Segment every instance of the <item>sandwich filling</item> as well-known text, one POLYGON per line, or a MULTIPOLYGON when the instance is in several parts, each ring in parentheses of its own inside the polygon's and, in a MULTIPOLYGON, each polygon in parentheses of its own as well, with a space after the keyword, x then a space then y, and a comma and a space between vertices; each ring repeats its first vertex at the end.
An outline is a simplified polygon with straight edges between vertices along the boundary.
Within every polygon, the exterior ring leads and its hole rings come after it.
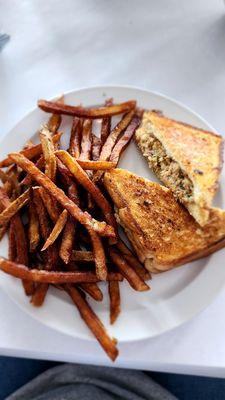
POLYGON ((193 193, 194 189, 193 184, 185 172, 181 168, 178 163, 168 156, 162 144, 153 134, 149 132, 145 134, 142 133, 137 139, 138 143, 140 146, 144 156, 148 159, 149 166, 152 168, 155 173, 167 186, 172 188, 173 192, 177 199, 185 203, 190 203, 194 201, 193 197, 193 193))

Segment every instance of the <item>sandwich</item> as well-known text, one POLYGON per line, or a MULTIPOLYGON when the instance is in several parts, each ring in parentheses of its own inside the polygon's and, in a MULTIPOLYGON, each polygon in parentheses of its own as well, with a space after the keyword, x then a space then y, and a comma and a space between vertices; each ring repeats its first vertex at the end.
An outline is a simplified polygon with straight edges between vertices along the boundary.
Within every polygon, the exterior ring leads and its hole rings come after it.
POLYGON ((214 133, 210 132, 164 117, 162 113, 154 111, 144 112, 142 122, 135 134, 135 140, 142 153, 147 160, 150 167, 161 181, 169 188, 173 191, 174 196, 187 208, 189 212, 202 227, 209 221, 211 204, 218 187, 218 183, 223 161, 222 159, 223 141, 222 137, 214 133))
POLYGON ((211 208, 210 213, 210 222, 202 228, 189 213, 175 198, 171 190, 157 183, 153 182, 122 169, 114 169, 104 174, 104 184, 115 205, 116 215, 117 221, 124 229, 140 260, 150 272, 156 273, 165 271, 197 259, 204 257, 225 246, 225 211, 215 208, 211 208))

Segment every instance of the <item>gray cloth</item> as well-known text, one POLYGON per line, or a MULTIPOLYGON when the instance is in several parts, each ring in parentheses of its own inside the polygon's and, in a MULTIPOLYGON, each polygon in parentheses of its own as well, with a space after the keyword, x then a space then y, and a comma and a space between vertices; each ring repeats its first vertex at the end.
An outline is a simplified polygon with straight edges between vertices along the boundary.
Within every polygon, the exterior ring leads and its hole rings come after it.
POLYGON ((137 371, 113 368, 100 367, 71 364, 65 364, 48 370, 21 388, 13 394, 9 396, 6 400, 93 400, 176 400, 176 398, 156 383, 145 373, 137 371))

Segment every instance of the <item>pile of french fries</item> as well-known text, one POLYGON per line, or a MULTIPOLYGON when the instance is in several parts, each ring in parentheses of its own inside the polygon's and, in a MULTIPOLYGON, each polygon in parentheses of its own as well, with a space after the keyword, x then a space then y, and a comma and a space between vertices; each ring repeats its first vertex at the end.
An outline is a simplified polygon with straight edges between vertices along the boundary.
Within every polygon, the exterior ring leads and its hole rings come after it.
POLYGON ((40 143, 35 145, 30 140, 20 152, 9 154, 7 158, 0 162, 0 179, 2 183, 0 190, 0 240, 8 231, 9 243, 8 261, 0 256, 0 269, 6 273, 21 279, 25 292, 34 306, 41 306, 44 302, 50 285, 67 293, 79 311, 82 318, 111 359, 115 361, 118 351, 115 339, 110 338, 102 323, 88 303, 87 294, 97 301, 103 301, 103 294, 97 282, 107 281, 110 303, 110 323, 114 323, 120 314, 120 282, 126 279, 135 291, 149 291, 149 285, 145 282, 150 279, 150 274, 138 260, 135 255, 118 236, 118 230, 111 202, 103 187, 102 178, 105 171, 116 167, 122 153, 130 141, 140 122, 135 100, 115 105, 110 98, 102 108, 87 108, 65 105, 63 97, 54 102, 39 100, 38 105, 43 111, 52 114, 47 122, 39 131, 40 143), (68 151, 60 149, 60 139, 62 134, 59 130, 63 115, 71 115, 71 132, 68 151), (99 137, 92 132, 93 119, 101 120, 101 132, 99 137), (121 119, 115 127, 111 127, 112 116, 122 114, 121 119))

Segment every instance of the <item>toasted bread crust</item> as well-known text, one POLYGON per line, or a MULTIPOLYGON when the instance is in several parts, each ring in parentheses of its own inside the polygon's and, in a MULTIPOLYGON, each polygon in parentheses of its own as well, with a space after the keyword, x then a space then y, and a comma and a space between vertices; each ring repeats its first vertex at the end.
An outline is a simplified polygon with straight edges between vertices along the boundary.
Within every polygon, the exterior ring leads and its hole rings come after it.
MULTIPOLYGON (((209 214, 208 210, 211 206, 212 200, 217 190, 219 178, 223 162, 223 140, 221 136, 205 130, 194 127, 190 125, 167 118, 157 112, 144 112, 142 123, 135 135, 136 141, 142 152, 144 151, 144 140, 146 149, 146 137, 153 135, 160 142, 168 156, 178 164, 181 169, 188 177, 193 185, 193 197, 192 201, 181 200, 185 206, 198 222, 202 225, 208 222, 209 214)), ((176 196, 175 187, 167 179, 163 179, 162 173, 160 177, 155 171, 164 184, 173 190, 176 196)), ((148 157, 145 150, 145 154, 151 167, 151 153, 148 157)))
POLYGON ((116 214, 118 220, 125 230, 139 258, 151 272, 162 271, 178 266, 197 258, 203 257, 210 252, 210 248, 217 250, 216 244, 225 247, 225 212, 218 209, 212 209, 210 214, 210 223, 201 228, 191 216, 185 208, 176 201, 170 190, 156 183, 151 182, 127 171, 118 169, 105 173, 104 183, 116 206, 116 214))

